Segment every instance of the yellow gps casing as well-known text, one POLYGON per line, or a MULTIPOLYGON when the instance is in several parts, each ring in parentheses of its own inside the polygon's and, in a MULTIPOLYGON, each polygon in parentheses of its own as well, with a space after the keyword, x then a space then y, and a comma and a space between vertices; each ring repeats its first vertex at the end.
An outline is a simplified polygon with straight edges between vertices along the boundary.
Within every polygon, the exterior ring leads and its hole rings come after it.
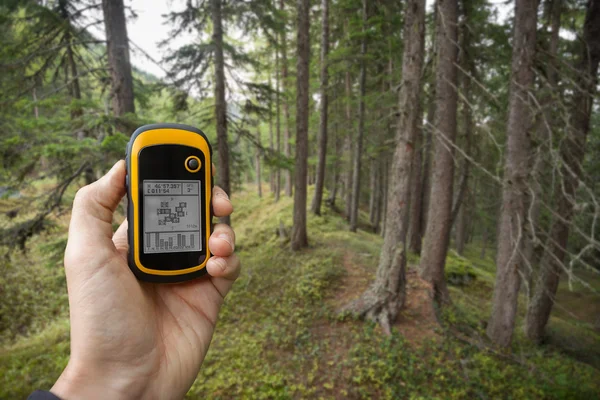
POLYGON ((211 201, 213 184, 212 175, 212 149, 205 134, 197 128, 178 124, 154 124, 140 127, 133 133, 127 146, 126 159, 127 171, 126 180, 128 203, 128 236, 129 246, 128 265, 139 280, 160 283, 174 283, 189 280, 206 274, 206 264, 210 256, 208 244, 212 223, 211 201))

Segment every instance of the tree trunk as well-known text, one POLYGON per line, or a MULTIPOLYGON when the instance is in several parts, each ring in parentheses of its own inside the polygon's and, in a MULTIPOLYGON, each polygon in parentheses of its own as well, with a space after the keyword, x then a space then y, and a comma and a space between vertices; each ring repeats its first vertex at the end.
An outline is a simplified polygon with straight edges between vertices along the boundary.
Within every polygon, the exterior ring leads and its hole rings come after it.
MULTIPOLYGON (((211 0, 213 31, 215 74, 215 107, 217 142, 219 158, 217 179, 221 188, 231 197, 229 161, 229 149, 227 129, 227 106, 225 98, 225 81, 224 66, 223 43, 223 34, 221 8, 221 0, 211 0)), ((220 218, 220 222, 230 225, 230 216, 220 218)))
POLYGON ((381 225, 381 236, 385 237, 387 225, 387 221, 385 217, 387 214, 387 208, 390 188, 389 187, 390 180, 389 169, 389 165, 386 157, 382 157, 382 171, 381 169, 382 176, 383 188, 382 192, 383 196, 382 203, 382 216, 384 217, 381 225))
POLYGON ((421 277, 432 284, 435 299, 438 304, 450 302, 445 279, 444 268, 448 248, 451 224, 451 210, 453 197, 454 147, 456 132, 457 106, 457 69, 456 65, 458 57, 457 34, 457 24, 458 0, 438 0, 438 24, 436 29, 438 52, 438 63, 436 67, 436 111, 433 132, 435 136, 431 192, 426 233, 424 238, 423 251, 421 261, 421 277))
POLYGON ((425 0, 408 0, 405 18, 405 44, 403 57, 402 78, 399 95, 399 114, 395 148, 390 177, 391 190, 388 199, 386 219, 388 225, 384 238, 376 279, 369 289, 357 300, 345 307, 347 310, 358 313, 362 317, 378 322, 388 335, 400 309, 404 303, 406 280, 405 274, 406 264, 406 248, 405 241, 408 229, 407 218, 409 211, 408 204, 410 197, 410 180, 415 137, 418 133, 419 102, 421 73, 423 59, 425 0))
POLYGON ((546 251, 542 260, 541 275, 535 288, 535 292, 528 309, 526 320, 526 333, 529 339, 536 341, 541 339, 553 306, 567 249, 570 226, 573 216, 576 203, 575 195, 582 175, 582 164, 585 153, 586 138, 590 128, 590 120, 597 81, 598 67, 600 60, 600 0, 589 0, 584 26, 583 39, 579 69, 575 87, 579 89, 575 95, 570 115, 571 119, 567 129, 568 136, 561 146, 561 154, 562 162, 561 174, 562 184, 555 194, 557 198, 557 208, 556 212, 559 217, 555 220, 551 229, 546 251))
POLYGON ((327 59, 329 50, 329 0, 322 0, 322 26, 321 49, 321 85, 320 90, 321 94, 320 105, 320 120, 318 150, 318 160, 316 176, 315 193, 312 204, 311 211, 317 215, 321 215, 321 206, 325 176, 327 148, 328 99, 328 63, 327 59))
MULTIPOLYGON (((273 148, 274 139, 273 118, 272 93, 271 95, 270 93, 268 103, 268 121, 269 131, 270 143, 273 148)), ((272 193, 275 193, 275 173, 272 173, 270 177, 270 189, 272 193)), ((272 87, 272 82, 270 76, 268 82, 269 87, 272 87)))
MULTIPOLYGON (((410 227, 409 246, 409 250, 416 254, 421 254, 422 230, 421 219, 423 195, 422 190, 422 179, 421 175, 422 169, 422 134, 423 130, 421 124, 419 124, 419 132, 416 136, 414 145, 415 151, 412 168, 411 185, 410 215, 409 220, 410 227)), ((422 120, 422 115, 421 108, 419 105, 419 112, 420 120, 422 120)))
POLYGON ((497 272, 492 303, 492 311, 486 334, 498 345, 505 347, 511 344, 517 310, 518 296, 520 284, 520 274, 522 266, 521 249, 526 210, 530 149, 531 145, 528 133, 532 123, 530 104, 527 100, 534 79, 533 64, 535 55, 537 10, 537 0, 516 0, 511 77, 507 130, 507 151, 505 164, 502 203, 498 232, 498 247, 496 259, 497 272))
POLYGON ((376 227, 374 225, 376 210, 378 199, 378 178, 377 159, 371 158, 369 161, 369 222, 372 228, 376 231, 376 227))
POLYGON ((537 119, 534 134, 535 141, 539 143, 536 149, 531 172, 530 186, 531 194, 527 212, 529 221, 526 225, 523 249, 523 260, 524 274, 526 278, 527 291, 530 298, 533 294, 534 269, 539 260, 536 246, 541 242, 540 233, 546 231, 546 227, 542 228, 538 226, 540 222, 542 188, 541 181, 543 170, 543 162, 548 150, 546 147, 552 143, 552 128, 555 120, 553 112, 556 108, 554 96, 558 79, 557 67, 555 60, 558 54, 559 37, 562 6, 562 0, 551 0, 546 3, 548 8, 547 18, 550 22, 551 32, 548 49, 548 56, 544 56, 544 62, 547 68, 545 89, 545 94, 540 101, 542 110, 537 119))
MULTIPOLYGON (((281 103, 280 98, 280 71, 279 66, 280 62, 279 55, 279 51, 280 50, 276 49, 276 150, 279 155, 281 151, 281 124, 280 107, 281 103)), ((274 182, 275 198, 275 202, 278 202, 280 198, 281 186, 281 169, 278 165, 275 171, 274 182)))
POLYGON ((262 197, 261 171, 260 154, 261 156, 261 136, 260 127, 257 125, 256 138, 258 146, 256 147, 255 162, 256 181, 258 197, 262 197))
MULTIPOLYGON (((275 151, 274 142, 274 134, 272 126, 272 105, 271 107, 272 101, 272 94, 269 94, 268 100, 269 116, 269 147, 271 151, 275 151)), ((274 193, 275 189, 275 177, 274 166, 271 166, 269 176, 269 187, 271 192, 274 193)), ((271 87, 271 81, 269 78, 269 87, 271 87)))
POLYGON ((350 221, 352 198, 352 178, 353 174, 352 149, 352 124, 351 101, 351 82, 349 69, 349 65, 345 75, 345 86, 346 108, 346 122, 348 126, 344 143, 344 153, 348 155, 347 167, 344 181, 345 197, 345 216, 347 221, 350 221))
MULTIPOLYGON (((327 201, 330 206, 334 209, 337 196, 340 174, 339 170, 340 166, 340 159, 342 147, 342 140, 340 135, 338 131, 338 123, 339 107, 336 106, 336 109, 334 113, 336 117, 333 121, 333 141, 335 144, 335 154, 332 169, 332 185, 329 197, 327 201)), ((337 94, 334 88, 334 98, 338 99, 337 98, 337 94)), ((339 101, 336 101, 335 104, 339 106, 339 101)))
POLYGON ((361 65, 359 81, 359 89, 360 93, 359 103, 358 130, 354 148, 352 179, 352 191, 350 217, 350 231, 356 232, 358 224, 358 213, 360 201, 360 188, 361 166, 362 148, 364 132, 365 118, 365 103, 366 81, 366 54, 367 50, 366 35, 367 11, 367 0, 363 0, 362 21, 363 36, 361 42, 361 65))
POLYGON ((291 241, 292 250, 298 250, 308 246, 308 242, 306 226, 307 202, 307 168, 308 146, 308 122, 309 100, 309 58, 310 54, 309 33, 309 20, 310 0, 297 0, 297 74, 296 128, 296 154, 293 227, 291 241))
MULTIPOLYGON (((283 99, 282 104, 284 123, 283 148, 283 153, 286 158, 291 157, 290 136, 290 120, 289 103, 287 94, 288 76, 287 42, 286 30, 284 29, 281 34, 280 38, 281 56, 281 87, 283 94, 283 99)), ((291 197, 292 195, 292 175, 290 169, 286 169, 283 171, 284 175, 284 188, 286 196, 291 197)), ((283 13, 285 10, 285 5, 284 0, 279 0, 279 10, 283 13)))
POLYGON ((119 117, 127 113, 135 113, 132 71, 130 61, 129 45, 124 8, 123 0, 102 0, 107 44, 107 53, 111 76, 112 92, 112 102, 114 115, 119 117))
POLYGON ((485 259, 487 247, 488 237, 488 231, 487 227, 484 227, 483 235, 482 240, 482 245, 480 255, 480 259, 485 259))
MULTIPOLYGON (((429 91, 427 111, 427 124, 423 129, 423 160, 422 183, 421 228, 421 238, 425 236, 427 225, 431 187, 432 153, 433 141, 434 134, 433 129, 435 122, 436 99, 435 92, 435 75, 429 85, 429 91)), ((434 21, 431 38, 430 63, 435 72, 437 63, 437 39, 436 34, 438 22, 438 7, 434 5, 433 14, 433 21, 434 21)), ((421 248, 422 246, 422 239, 421 240, 421 248)))
POLYGON ((458 192, 453 206, 451 218, 451 224, 456 220, 455 237, 455 245, 458 255, 463 255, 466 242, 467 232, 467 212, 464 199, 468 188, 470 169, 471 163, 468 157, 472 157, 472 138, 473 122, 471 104, 471 86, 472 74, 474 74, 474 68, 472 60, 471 37, 470 24, 472 24, 471 15, 471 6, 464 0, 463 1, 463 19, 461 27, 461 52, 459 58, 461 68, 460 81, 462 91, 461 104, 461 108, 462 126, 464 134, 464 154, 461 175, 458 192))

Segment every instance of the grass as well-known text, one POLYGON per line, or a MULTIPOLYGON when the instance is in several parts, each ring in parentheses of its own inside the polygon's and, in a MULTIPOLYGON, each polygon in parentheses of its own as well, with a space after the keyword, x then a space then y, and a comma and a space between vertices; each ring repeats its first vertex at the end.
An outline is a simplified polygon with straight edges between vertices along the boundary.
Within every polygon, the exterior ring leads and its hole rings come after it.
MULTIPOLYGON (((232 220, 237 236, 237 250, 243 263, 243 272, 224 305, 210 351, 197 379, 188 394, 187 398, 241 398, 264 399, 313 398, 406 398, 410 399, 451 398, 595 398, 600 392, 600 368, 593 357, 582 357, 599 353, 600 339, 588 320, 577 320, 570 313, 554 312, 549 327, 551 342, 541 348, 527 343, 518 327, 512 352, 499 353, 482 346, 484 325, 489 313, 491 292, 494 280, 494 263, 491 254, 481 261, 477 246, 468 247, 464 258, 450 251, 447 262, 449 279, 454 276, 454 284, 450 287, 453 305, 444 311, 444 324, 426 339, 418 342, 396 331, 387 338, 376 325, 338 316, 337 307, 358 296, 375 276, 382 240, 379 236, 363 231, 349 233, 344 219, 327 207, 320 218, 309 214, 308 225, 310 248, 292 254, 288 241, 279 237, 280 224, 288 231, 291 227, 292 199, 284 197, 276 204, 271 194, 259 199, 252 190, 234 194, 235 213, 232 220), (455 335, 455 330, 472 339, 470 343, 455 335), (569 352, 567 344, 577 348, 569 352)), ((49 237, 36 238, 29 255, 16 255, 10 263, 11 272, 24 263, 42 271, 51 271, 47 289, 37 290, 22 275, 14 294, 35 300, 43 308, 25 307, 21 313, 31 313, 22 330, 3 336, 4 345, 0 352, 0 398, 23 398, 36 388, 49 388, 68 360, 68 325, 64 287, 58 261, 50 269, 42 246, 52 240, 60 242, 65 233, 58 228, 49 237)), ((598 306, 598 296, 578 289, 573 296, 560 287, 569 309, 598 306)), ((524 315, 524 307, 520 307, 519 325, 524 315)), ((417 263, 419 259, 411 255, 410 262, 417 263)))

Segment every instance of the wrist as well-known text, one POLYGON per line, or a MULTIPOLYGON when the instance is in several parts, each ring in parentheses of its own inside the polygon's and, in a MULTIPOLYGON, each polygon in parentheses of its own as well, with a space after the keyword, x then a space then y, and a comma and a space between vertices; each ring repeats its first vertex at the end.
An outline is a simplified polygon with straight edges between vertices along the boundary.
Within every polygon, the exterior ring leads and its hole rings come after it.
POLYGON ((108 398, 117 400, 122 399, 143 398, 145 387, 144 383, 134 379, 133 377, 126 373, 117 372, 116 368, 109 367, 105 368, 97 368, 87 365, 82 365, 70 360, 67 366, 50 391, 62 400, 108 398))

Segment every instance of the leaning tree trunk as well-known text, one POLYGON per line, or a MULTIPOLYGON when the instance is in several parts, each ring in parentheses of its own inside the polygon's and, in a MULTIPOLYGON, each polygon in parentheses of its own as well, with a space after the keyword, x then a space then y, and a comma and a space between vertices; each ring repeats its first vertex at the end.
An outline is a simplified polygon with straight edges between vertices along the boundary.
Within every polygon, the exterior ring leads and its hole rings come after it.
POLYGON ((328 99, 328 71, 327 58, 329 50, 329 0, 322 0, 322 26, 321 49, 321 59, 320 116, 319 138, 318 145, 318 160, 316 176, 315 193, 311 208, 312 212, 317 215, 321 215, 321 207, 325 175, 327 148, 328 99))
POLYGON ((405 241, 408 229, 407 218, 409 211, 408 204, 410 197, 410 179, 415 137, 419 131, 418 107, 421 84, 421 72, 423 57, 425 0, 408 0, 405 18, 405 44, 403 57, 402 78, 399 95, 399 116, 396 137, 396 144, 389 178, 391 187, 389 192, 386 217, 387 224, 376 279, 369 289, 357 300, 347 306, 345 310, 357 313, 362 317, 378 322, 387 334, 391 333, 391 326, 404 302, 406 281, 405 275, 406 263, 406 248, 405 241))
POLYGON ((456 133, 457 103, 458 96, 456 92, 458 47, 457 43, 458 35, 457 24, 458 0, 438 0, 438 24, 436 29, 438 52, 438 63, 436 67, 436 105, 435 120, 433 129, 434 141, 434 151, 431 192, 426 233, 424 239, 421 263, 421 277, 432 284, 435 299, 437 303, 445 303, 449 301, 449 296, 446 284, 444 270, 449 241, 451 224, 451 210, 453 197, 454 163, 454 145, 456 133))
POLYGON ((526 210, 530 149, 531 145, 528 133, 532 123, 531 109, 528 99, 534 76, 533 66, 536 42, 537 0, 516 0, 511 73, 511 80, 507 129, 507 151, 505 164, 502 203, 498 232, 498 243, 496 261, 497 272, 492 303, 492 312, 486 333, 494 343, 504 347, 510 346, 516 317, 522 264, 521 249, 526 210))
MULTIPOLYGON (((211 0, 213 31, 214 51, 215 73, 215 108, 217 139, 217 144, 219 156, 218 161, 218 181, 222 189, 231 197, 229 161, 229 150, 227 128, 227 120, 226 116, 227 110, 227 106, 225 98, 225 82, 224 65, 223 42, 223 34, 221 8, 221 0, 211 0)), ((230 216, 220 218, 221 223, 230 224, 230 216)))
POLYGON ((361 64, 359 83, 359 105, 358 130, 354 148, 352 178, 352 190, 350 216, 350 231, 356 232, 358 225, 358 212, 360 200, 360 193, 361 161, 365 119, 365 103, 366 81, 366 49, 367 45, 366 40, 367 4, 367 0, 363 0, 362 21, 363 36, 361 42, 361 64))
POLYGON ((586 19, 585 19, 580 64, 575 87, 579 89, 575 96, 570 114, 571 119, 567 132, 568 136, 561 146, 561 154, 562 162, 561 175, 562 183, 556 192, 557 200, 557 217, 550 231, 546 252, 542 260, 540 279, 536 285, 534 294, 527 313, 525 330, 529 339, 540 342, 554 303, 567 248, 570 226, 574 212, 576 192, 582 175, 581 165, 585 154, 585 148, 586 138, 590 128, 590 120, 597 81, 598 68, 600 60, 600 0, 588 0, 586 19))
POLYGON ((297 250, 308 246, 308 242, 306 226, 307 184, 308 131, 309 91, 309 58, 310 54, 309 39, 309 18, 310 0, 297 0, 297 10, 298 14, 297 21, 297 91, 296 114, 296 153, 294 203, 293 225, 291 241, 292 250, 297 250))
POLYGON ((112 98, 113 112, 118 117, 128 113, 135 113, 132 71, 130 61, 129 46, 123 0, 102 0, 107 44, 107 52, 111 78, 112 90, 112 98))

